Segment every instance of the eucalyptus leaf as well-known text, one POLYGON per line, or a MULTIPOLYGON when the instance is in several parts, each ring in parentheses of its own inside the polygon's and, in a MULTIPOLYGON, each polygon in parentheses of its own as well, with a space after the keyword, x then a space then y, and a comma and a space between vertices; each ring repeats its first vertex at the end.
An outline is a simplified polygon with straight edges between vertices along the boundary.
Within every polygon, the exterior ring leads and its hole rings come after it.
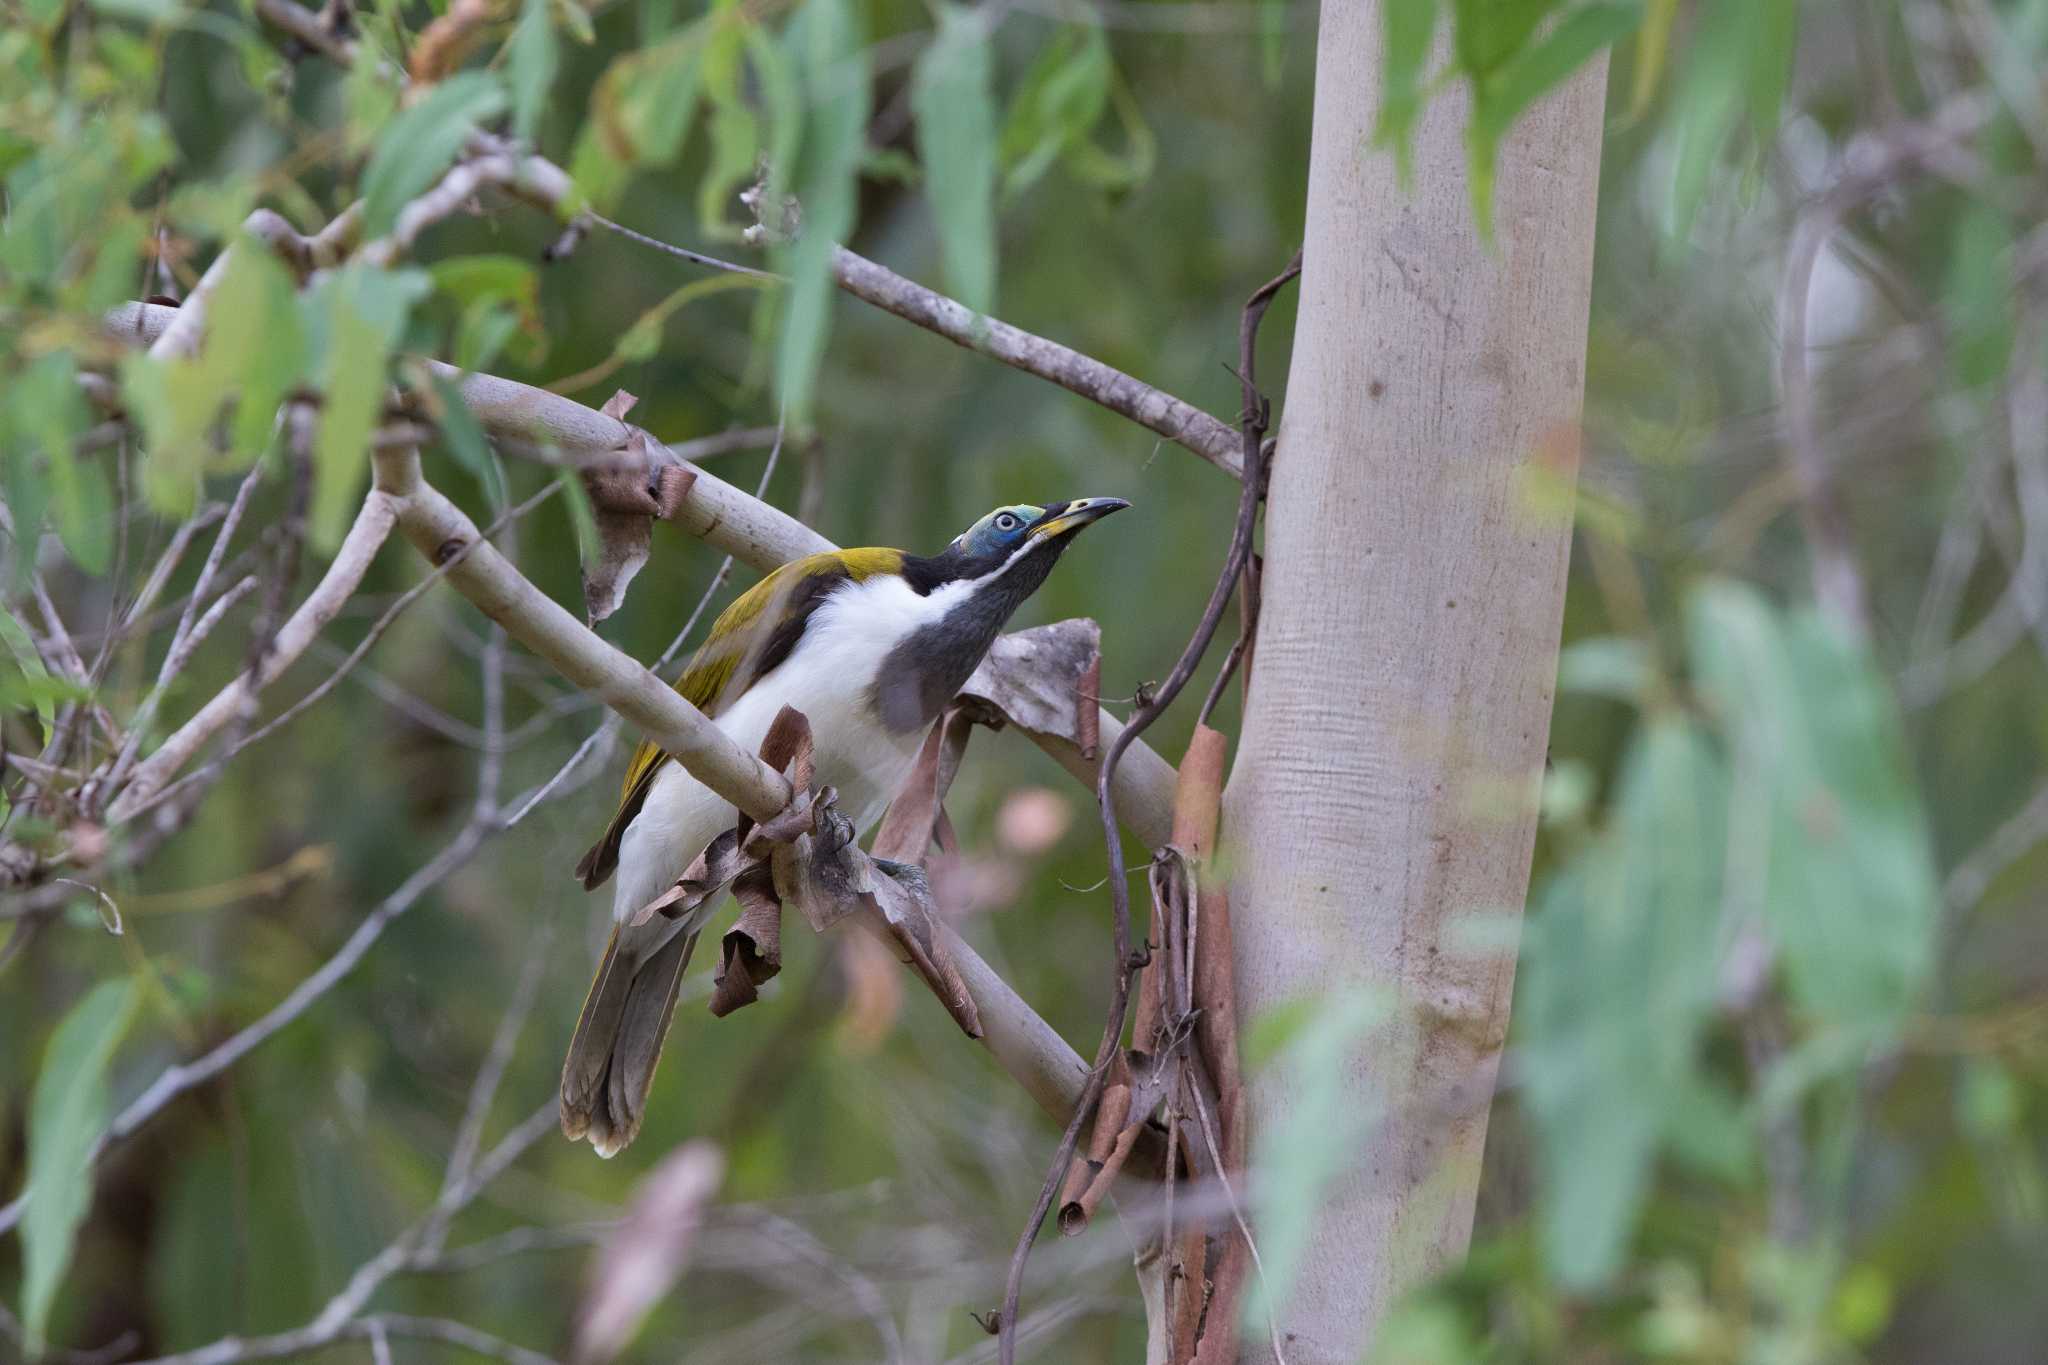
POLYGON ((1068 150, 1086 138, 1108 108, 1113 71, 1107 40, 1098 28, 1064 28, 1046 45, 1015 91, 1001 135, 1000 152, 1005 171, 1003 194, 1013 197, 1037 182, 1068 150))
POLYGON ((1730 861, 1760 887, 1759 909, 1780 949, 1794 998, 1823 1021, 1876 1031, 1900 1025, 1919 1001, 1931 971, 1939 895, 1930 833, 1914 787, 1889 686, 1863 649, 1812 609, 1781 616, 1753 588, 1718 579, 1698 588, 1688 603, 1688 630, 1697 684, 1721 718, 1734 755, 1736 808, 1754 825, 1730 861))
POLYGON ((1639 729, 1621 765, 1609 828, 1545 884, 1529 917, 1516 995, 1520 1067, 1539 1142, 1542 1242, 1552 1269, 1570 1286, 1596 1285, 1618 1269, 1666 1122, 1701 1096, 1699 1043, 1714 1004, 1721 940, 1722 869, 1729 782, 1725 765, 1701 727, 1679 716, 1653 716, 1639 729))
POLYGON ((848 0, 809 0, 790 25, 788 40, 795 69, 799 70, 811 107, 794 184, 804 216, 799 237, 778 252, 791 283, 783 290, 778 366, 783 412, 800 430, 809 424, 813 391, 829 333, 834 292, 830 257, 853 226, 858 173, 864 156, 869 112, 868 58, 857 10, 848 0))
POLYGON ((514 135, 522 141, 531 143, 559 63, 559 49, 551 16, 551 0, 523 0, 520 18, 507 45, 507 79, 510 84, 514 135))
POLYGON ((382 130, 363 176, 361 190, 364 203, 363 234, 367 239, 387 235, 404 206, 432 186, 449 167, 480 123, 504 110, 507 96, 496 76, 484 71, 462 71, 435 85, 425 98, 394 116, 382 130))
POLYGON ((984 315, 993 308, 996 264, 995 186, 997 152, 991 50, 985 22, 981 14, 951 4, 941 9, 938 34, 919 59, 912 76, 911 98, 926 177, 927 195, 934 211, 948 283, 965 305, 984 315))
POLYGON ((1385 0, 1382 11, 1383 36, 1382 95, 1374 136, 1375 143, 1395 150, 1399 176, 1405 185, 1412 177, 1412 133, 1423 106, 1423 78, 1439 17, 1439 0, 1385 0))
POLYGON ((1491 198, 1499 146, 1517 120, 1540 98, 1567 82, 1587 61, 1634 30, 1642 20, 1641 3, 1597 3, 1574 8, 1536 42, 1504 54, 1493 69, 1475 76, 1475 100, 1467 131, 1470 165, 1468 175, 1475 215, 1483 230, 1491 234, 1491 198))
POLYGON ((47 1047, 30 1102, 28 1118, 27 1203, 22 1219, 23 1267, 21 1318, 31 1357, 42 1352, 50 1312, 92 1195, 88 1153, 105 1125, 108 1102, 107 1069, 137 1003, 136 981, 127 977, 100 983, 70 1010, 56 1028, 47 1047))

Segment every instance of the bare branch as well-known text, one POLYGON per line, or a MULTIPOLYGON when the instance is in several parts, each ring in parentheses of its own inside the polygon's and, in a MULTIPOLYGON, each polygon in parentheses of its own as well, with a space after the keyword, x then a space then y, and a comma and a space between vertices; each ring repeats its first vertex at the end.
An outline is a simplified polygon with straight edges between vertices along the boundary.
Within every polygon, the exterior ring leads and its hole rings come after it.
POLYGON ((1073 349, 977 313, 958 302, 903 277, 841 246, 832 253, 832 272, 841 290, 968 349, 1049 381, 1101 405, 1182 446, 1236 477, 1244 468, 1238 433, 1202 410, 1073 349))
POLYGON ((397 519, 390 501, 374 495, 367 499, 322 580, 278 632, 257 666, 240 674, 136 768, 126 787, 115 796, 109 811, 110 820, 118 823, 138 812, 205 743, 236 717, 254 705, 257 695, 296 661, 356 589, 397 519))

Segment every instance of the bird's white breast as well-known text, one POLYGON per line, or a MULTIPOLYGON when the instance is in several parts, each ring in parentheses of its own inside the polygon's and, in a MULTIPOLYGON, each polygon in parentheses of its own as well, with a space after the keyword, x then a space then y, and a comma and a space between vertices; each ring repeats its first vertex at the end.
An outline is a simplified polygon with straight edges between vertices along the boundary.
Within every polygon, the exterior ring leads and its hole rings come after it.
MULTIPOLYGON (((872 706, 872 686, 884 658, 894 646, 919 627, 939 620, 968 590, 968 584, 949 584, 921 597, 900 576, 886 575, 838 587, 816 608, 791 655, 742 694, 715 722, 745 750, 755 752, 782 707, 793 706, 808 718, 814 739, 816 786, 837 788, 839 809, 863 833, 878 820, 910 771, 925 733, 889 731, 872 706)), ((624 921, 673 884, 694 857, 734 819, 731 807, 671 761, 658 770, 641 810, 621 838, 614 918, 624 921)))

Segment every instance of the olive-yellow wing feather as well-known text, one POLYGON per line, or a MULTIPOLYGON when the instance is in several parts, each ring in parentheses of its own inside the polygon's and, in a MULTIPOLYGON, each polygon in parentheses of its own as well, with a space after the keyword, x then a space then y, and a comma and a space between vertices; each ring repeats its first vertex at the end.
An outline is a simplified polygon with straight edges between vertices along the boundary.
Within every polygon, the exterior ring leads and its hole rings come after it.
MULTIPOLYGON (((679 694, 706 715, 715 718, 792 653, 812 613, 838 584, 901 571, 902 552, 884 548, 829 551, 805 557, 779 567, 727 607, 674 685, 679 694)), ((587 890, 602 884, 616 868, 621 836, 639 812, 655 777, 670 756, 653 742, 642 741, 627 768, 618 809, 598 842, 585 854, 575 870, 587 890)))

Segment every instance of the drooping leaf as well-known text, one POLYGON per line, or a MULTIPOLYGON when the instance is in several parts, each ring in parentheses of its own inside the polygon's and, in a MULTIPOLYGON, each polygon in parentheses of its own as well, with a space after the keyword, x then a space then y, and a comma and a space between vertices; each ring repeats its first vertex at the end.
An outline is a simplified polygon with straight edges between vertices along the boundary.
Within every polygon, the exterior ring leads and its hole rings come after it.
POLYGON ((267 445, 280 403, 303 379, 308 355, 296 300, 297 286, 276 255, 253 240, 242 240, 235 249, 209 311, 207 332, 201 363, 207 386, 222 393, 235 393, 235 415, 230 429, 232 464, 238 468, 253 460, 267 445))
POLYGON ((703 20, 649 47, 620 57, 606 72, 592 95, 590 128, 596 130, 607 153, 627 167, 669 165, 680 152, 698 109, 708 20, 703 20))
MULTIPOLYGON (((753 104, 745 97, 744 82, 748 36, 745 27, 728 14, 714 24, 705 44, 699 85, 710 113, 711 162, 699 184, 698 209, 701 230, 708 236, 733 240, 739 233, 731 218, 736 192, 754 178, 762 146, 761 120, 753 104)), ((804 11, 790 25, 791 38, 805 29, 804 11)), ((771 175, 787 178, 793 172, 787 166, 770 166, 771 175)))
POLYGON ((484 489, 489 502, 494 509, 503 509, 509 500, 503 470, 481 425, 462 398, 457 385, 437 371, 429 380, 438 404, 437 425, 446 447, 460 466, 473 476, 484 489))
POLYGON ((1126 146, 1121 154, 1111 152, 1092 137, 1079 140, 1068 149, 1066 165, 1078 180, 1114 194, 1122 193, 1143 182, 1150 174, 1156 159, 1156 139, 1136 99, 1121 75, 1111 68, 1110 105, 1115 112, 1126 146))
POLYGON ((429 188, 446 172, 480 122, 504 110, 507 95, 496 77, 489 72, 462 71, 435 85, 424 99, 393 117, 380 134, 361 181, 364 206, 363 233, 367 239, 388 234, 403 206, 429 188))
POLYGON ((86 1156, 105 1123, 108 1098, 106 1074, 112 1055, 132 1016, 137 994, 133 977, 102 982, 68 1012, 50 1039, 30 1102, 28 1125, 27 1205, 21 1223, 24 1261, 21 1316, 31 1357, 42 1351, 49 1315, 90 1200, 92 1186, 86 1156))
POLYGON ((1246 1320, 1255 1322, 1286 1302, 1332 1180, 1380 1118, 1369 1097, 1358 1096, 1345 1082, 1353 1056, 1391 1011, 1385 994, 1360 989, 1348 994, 1292 1001, 1273 1024, 1262 1027, 1256 1019, 1248 1036, 1259 1041, 1251 1052, 1274 1054, 1257 1069, 1285 1088, 1289 1101, 1283 1121, 1255 1136, 1254 1167, 1262 1194, 1260 1246, 1266 1274, 1254 1283, 1246 1320))
POLYGON ((1538 99, 1564 84, 1590 59, 1635 29, 1642 17, 1640 3, 1591 3, 1571 10, 1541 39, 1506 54, 1492 70, 1475 77, 1474 108, 1466 129, 1470 161, 1468 176, 1475 216, 1484 232, 1491 232, 1491 198, 1499 146, 1517 121, 1538 99))
POLYGON ((1452 0, 1454 57, 1460 70, 1475 81, 1486 77, 1521 52, 1547 16, 1559 8, 1559 0, 1452 0))
POLYGON ((1543 1244, 1553 1271, 1572 1286, 1596 1285, 1619 1266, 1660 1138, 1677 1115, 1704 1104, 1697 1046, 1714 1002, 1721 936, 1721 864, 1729 789, 1726 769, 1700 727, 1680 717, 1656 716, 1644 722, 1621 765, 1610 828, 1542 888, 1527 927, 1516 998, 1522 1072, 1539 1139, 1543 1244))
POLYGON ((1639 118, 1648 111, 1666 67, 1675 23, 1679 8, 1678 0, 1647 0, 1643 25, 1637 35, 1631 97, 1630 118, 1639 118))
MULTIPOLYGON (((111 562, 114 518, 111 493, 99 461, 77 454, 73 445, 91 418, 78 388, 76 363, 67 351, 52 351, 36 358, 11 380, 7 396, 8 420, 0 430, 11 428, 11 440, 24 446, 20 459, 36 451, 48 462, 48 507, 67 551, 78 566, 93 574, 105 573, 111 562)), ((35 526, 18 526, 18 534, 33 536, 35 526)))
POLYGON ((1405 185, 1412 177, 1412 134, 1422 109, 1424 69, 1431 50, 1438 19, 1438 0, 1386 0, 1382 12, 1384 51, 1382 75, 1382 97, 1374 134, 1375 145, 1394 149, 1400 177, 1405 185))
POLYGON ((4 606, 0 604, 0 643, 6 646, 12 664, 0 672, 0 702, 9 707, 32 706, 46 731, 54 723, 56 703, 68 699, 64 693, 75 689, 49 674, 29 632, 4 606))
POLYGON ((990 44, 984 20, 979 14, 950 4, 941 10, 938 35, 921 55, 912 75, 912 108, 916 118, 928 194, 935 215, 947 282, 963 303, 984 315, 993 308, 996 269, 995 176, 997 151, 990 44))
POLYGON ((1014 94, 1001 136, 1000 151, 1005 170, 1003 193, 1013 197, 1039 180, 1068 150, 1085 139, 1108 108, 1113 70, 1106 38, 1098 28, 1063 27, 1030 68, 1014 94))
POLYGON ((574 470, 567 467, 559 467, 556 472, 557 481, 563 488, 572 528, 578 549, 579 562, 586 564, 594 563, 601 556, 602 548, 594 511, 588 494, 574 470))
POLYGON ((420 270, 385 271, 354 265, 329 276, 308 306, 323 327, 322 406, 315 434, 313 495, 309 529, 313 545, 331 552, 339 543, 352 514, 356 492, 368 481, 369 441, 378 424, 387 390, 387 361, 415 303, 430 290, 430 278, 420 270))
POLYGON ((559 63, 558 45, 551 17, 551 0, 523 0, 520 18, 507 45, 507 76, 511 91, 514 136, 530 144, 559 63))
POLYGON ((1782 617, 1753 588, 1716 580, 1697 589, 1688 605, 1689 638, 1698 687, 1716 707, 1733 749, 1737 810, 1756 822, 1746 845, 1762 878, 1760 910, 1781 955, 1793 998, 1820 1020, 1862 1032, 1896 1028, 1918 1003, 1930 972, 1939 899, 1931 837, 1912 779, 1890 689, 1865 651, 1811 608, 1782 617))
POLYGON ((793 66, 801 75, 811 109, 793 183, 804 215, 799 237, 778 253, 791 282, 783 292, 778 357, 782 405, 788 420, 801 428, 809 422, 812 396, 830 328, 832 299, 831 255, 853 226, 858 173, 864 154, 869 113, 868 59, 856 9, 846 0, 808 0, 787 33, 793 66))
POLYGON ((1672 187, 1666 210, 1667 228, 1674 239, 1683 239, 1691 230, 1711 174, 1720 161, 1747 109, 1752 132, 1760 139, 1774 133, 1790 70, 1797 25, 1797 6, 1789 0, 1724 0, 1702 8, 1672 113, 1674 146, 1672 187))

